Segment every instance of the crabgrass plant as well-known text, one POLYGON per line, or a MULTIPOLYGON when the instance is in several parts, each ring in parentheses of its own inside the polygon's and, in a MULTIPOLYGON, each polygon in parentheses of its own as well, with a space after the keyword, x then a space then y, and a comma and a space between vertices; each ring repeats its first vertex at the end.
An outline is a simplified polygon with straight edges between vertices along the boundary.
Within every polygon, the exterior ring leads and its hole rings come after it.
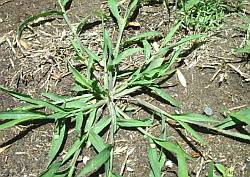
POLYGON ((84 176, 90 175, 103 166, 105 170, 105 176, 112 177, 118 177, 123 174, 117 174, 113 171, 114 161, 115 136, 119 129, 126 128, 131 128, 137 130, 148 139, 150 145, 148 151, 148 156, 151 169, 150 177, 158 177, 162 176, 162 170, 167 159, 166 153, 172 153, 176 157, 178 164, 178 177, 188 177, 188 168, 187 161, 193 158, 183 150, 179 143, 170 141, 166 134, 166 130, 170 122, 174 122, 182 127, 197 141, 201 143, 206 144, 204 139, 191 125, 201 126, 219 133, 244 139, 250 140, 250 136, 225 129, 234 124, 236 119, 247 123, 246 114, 232 115, 222 123, 214 118, 194 113, 178 114, 171 114, 160 108, 136 96, 139 92, 143 92, 147 89, 153 93, 149 95, 157 95, 162 98, 165 102, 177 107, 181 107, 178 103, 160 87, 157 81, 162 78, 174 73, 175 71, 172 65, 190 41, 196 39, 203 37, 203 35, 198 34, 185 37, 176 42, 172 42, 173 37, 180 27, 181 22, 176 23, 166 36, 163 37, 162 42, 158 50, 154 52, 151 44, 153 37, 162 35, 157 32, 145 32, 135 36, 130 37, 128 40, 124 41, 124 31, 126 26, 138 5, 138 0, 134 0, 130 1, 127 9, 123 16, 119 11, 119 3, 115 0, 108 0, 108 4, 110 11, 115 18, 118 25, 118 35, 114 44, 109 33, 103 25, 103 32, 102 51, 99 55, 82 45, 75 26, 72 25, 67 15, 66 6, 69 1, 65 0, 59 0, 61 12, 51 11, 32 16, 22 23, 18 29, 18 36, 26 25, 41 16, 48 16, 52 14, 62 15, 72 32, 72 37, 71 42, 78 58, 81 58, 87 67, 86 72, 79 71, 68 61, 69 68, 75 80, 75 85, 73 89, 77 94, 77 96, 62 96, 48 92, 43 94, 44 99, 39 99, 33 98, 27 95, 11 91, 0 85, 1 90, 22 101, 28 103, 27 105, 0 112, 0 130, 8 128, 24 122, 31 122, 34 120, 47 120, 55 122, 55 130, 48 155, 48 161, 47 168, 41 175, 41 177, 84 176), (125 60, 131 56, 136 56, 136 52, 144 55, 141 65, 131 71, 120 71, 119 65, 125 60), (76 139, 63 157, 57 157, 64 144, 68 128, 68 123, 74 124, 74 130, 77 134, 76 139), (128 114, 126 105, 137 105, 142 107, 152 113, 152 117, 147 119, 139 119, 132 117, 128 114), (96 150, 96 155, 86 163, 83 168, 76 171, 77 167, 77 160, 83 148, 87 148, 91 146, 96 150), (155 125, 156 121, 160 124, 161 128, 160 136, 158 137, 152 134, 148 129, 155 125), (106 131, 109 138, 105 140, 102 135, 106 131), (99 77, 93 74, 100 71, 103 77, 99 77), (88 54, 88 58, 84 59, 84 54, 88 54), (159 118, 155 120, 153 115, 157 116, 159 118))

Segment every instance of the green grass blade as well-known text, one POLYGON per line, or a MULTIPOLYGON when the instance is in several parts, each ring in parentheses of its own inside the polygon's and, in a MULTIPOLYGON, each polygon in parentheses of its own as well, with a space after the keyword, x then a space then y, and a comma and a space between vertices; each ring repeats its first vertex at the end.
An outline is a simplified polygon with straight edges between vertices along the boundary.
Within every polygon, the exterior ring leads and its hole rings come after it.
POLYGON ((246 124, 250 125, 250 108, 245 108, 247 109, 244 109, 238 112, 231 112, 229 115, 241 121, 242 122, 246 123, 246 124))
POLYGON ((119 119, 118 118, 117 123, 120 127, 151 127, 153 125, 153 121, 149 119, 143 120, 127 119, 119 119))
POLYGON ((118 4, 117 0, 108 0, 108 5, 111 12, 116 19, 120 30, 123 28, 124 24, 124 19, 120 16, 118 8, 118 4))
POLYGON ((16 119, 14 120, 13 120, 6 122, 0 124, 0 131, 7 128, 12 127, 23 122, 31 120, 29 119, 16 119))
POLYGON ((158 68, 163 65, 164 59, 162 58, 159 58, 152 60, 149 65, 143 72, 143 74, 147 74, 150 75, 150 72, 154 71, 154 69, 158 68))
POLYGON ((97 54, 96 54, 91 50, 85 47, 83 47, 83 48, 90 58, 94 60, 95 61, 99 61, 100 60, 97 54))
POLYGON ((66 97, 58 95, 54 93, 48 92, 44 93, 42 93, 42 97, 43 96, 53 101, 60 102, 64 102, 66 98, 66 97))
POLYGON ((51 11, 47 11, 39 13, 40 14, 33 15, 27 18, 21 23, 20 24, 17 28, 16 33, 18 41, 19 40, 21 36, 22 32, 27 26, 29 23, 33 22, 39 18, 42 17, 46 17, 54 15, 58 15, 62 16, 63 14, 63 13, 58 11, 52 10, 51 11))
POLYGON ((61 164, 60 162, 54 162, 56 163, 52 163, 45 172, 44 172, 38 177, 57 177, 56 174, 57 171, 59 171, 61 164))
POLYGON ((34 108, 36 104, 37 105, 47 107, 50 109, 54 110, 55 111, 63 112, 64 110, 61 108, 57 106, 46 101, 41 100, 37 99, 35 99, 27 95, 20 93, 12 91, 9 90, 0 85, 0 90, 5 92, 14 97, 20 100, 33 104, 35 104, 34 106, 34 108))
POLYGON ((56 131, 54 135, 52 140, 50 149, 48 155, 48 166, 50 165, 57 155, 63 143, 64 137, 65 136, 66 124, 63 122, 58 122, 56 129, 56 131))
POLYGON ((202 122, 208 122, 215 123, 219 122, 219 121, 209 116, 207 116, 199 114, 193 113, 187 113, 185 114, 175 114, 171 115, 171 117, 177 120, 189 123, 202 122))
POLYGON ((148 152, 149 164, 150 162, 151 169, 153 173, 153 177, 161 177, 161 167, 157 153, 157 151, 156 146, 152 140, 150 142, 150 146, 148 152))
POLYGON ((185 156, 186 155, 182 153, 178 153, 180 154, 177 154, 178 168, 178 177, 186 177, 190 176, 188 174, 188 168, 185 156))
POLYGON ((118 56, 113 60, 112 65, 116 65, 118 64, 124 59, 130 56, 135 54, 136 53, 142 52, 144 50, 141 48, 131 48, 127 49, 119 54, 118 55, 118 56))
POLYGON ((186 153, 185 153, 184 149, 183 151, 182 149, 179 145, 171 142, 166 141, 162 141, 154 139, 153 139, 155 143, 162 147, 163 148, 171 152, 176 154, 176 155, 180 154, 184 157, 189 159, 193 159, 186 153))
POLYGON ((105 144, 103 139, 97 134, 92 130, 90 130, 89 133, 89 140, 94 147, 99 153, 107 147, 107 145, 105 144))
POLYGON ((68 3, 72 1, 73 0, 58 0, 59 4, 63 7, 65 8, 68 3))
POLYGON ((84 142, 85 140, 86 142, 87 137, 88 136, 84 135, 79 139, 77 139, 67 152, 65 155, 61 164, 63 165, 66 161, 68 161, 73 154, 79 149, 80 149, 82 145, 84 142))
POLYGON ((74 50, 78 56, 82 59, 84 59, 84 51, 81 44, 79 43, 77 39, 71 39, 70 41, 72 46, 74 49, 74 50))
POLYGON ((209 164, 209 166, 208 177, 214 177, 214 172, 215 166, 214 168, 214 163, 212 160, 209 164))
POLYGON ((188 36, 184 38, 183 38, 179 41, 174 44, 170 45, 169 48, 173 48, 186 43, 193 40, 198 39, 205 37, 207 36, 204 34, 196 34, 194 35, 188 36))
POLYGON ((77 177, 81 177, 89 175, 90 173, 100 168, 105 162, 109 160, 110 156, 110 154, 112 147, 110 146, 108 146, 104 149, 92 159, 87 162, 87 163, 77 176, 77 177))
POLYGON ((174 27, 170 29, 170 31, 164 39, 162 44, 161 47, 161 48, 166 46, 172 39, 174 35, 179 28, 181 24, 181 22, 180 22, 178 23, 174 26, 174 27))
POLYGON ((144 58, 146 62, 147 64, 151 56, 152 48, 150 44, 147 40, 143 40, 142 43, 143 41, 144 54, 144 58))
POLYGON ((164 91, 163 90, 156 87, 149 87, 152 91, 162 98, 168 102, 172 105, 178 107, 180 107, 180 103, 177 102, 174 98, 169 95, 164 91))
POLYGON ((139 0, 132 0, 129 5, 127 11, 126 9, 125 17, 124 17, 126 22, 127 22, 129 18, 133 15, 135 10, 138 6, 138 4, 139 0))
POLYGON ((178 121, 178 122, 188 133, 192 135, 192 137, 196 139, 196 141, 200 142, 201 143, 206 145, 207 143, 203 137, 197 132, 186 123, 184 122, 178 121))
POLYGON ((90 130, 94 123, 96 118, 96 113, 97 109, 93 109, 90 113, 85 125, 84 132, 88 132, 90 130))
POLYGON ((119 99, 119 98, 124 96, 127 95, 128 95, 134 92, 139 90, 141 87, 142 86, 136 86, 129 88, 121 91, 121 92, 115 94, 114 97, 115 99, 119 99))
POLYGON ((25 111, 17 110, 9 110, 11 111, 6 111, 0 112, 0 119, 3 120, 9 120, 13 119, 18 120, 30 120, 41 119, 45 119, 46 117, 46 115, 44 113, 36 112, 27 111, 23 110, 25 111))
POLYGON ((109 125, 111 121, 111 117, 109 116, 105 116, 107 117, 104 117, 97 122, 93 128, 93 131, 97 134, 99 134, 103 129, 109 125))
POLYGON ((157 37, 161 37, 163 35, 160 33, 155 31, 151 31, 149 32, 145 32, 134 36, 130 38, 124 42, 124 46, 131 45, 131 44, 139 42, 145 40, 151 40, 157 37))
POLYGON ((83 112, 81 111, 77 114, 76 119, 75 127, 76 133, 77 131, 80 135, 82 131, 83 122, 84 118, 83 112))
POLYGON ((91 81, 86 78, 78 71, 69 63, 69 66, 72 73, 76 81, 77 82, 82 86, 85 88, 89 89, 90 90, 92 89, 91 85, 91 81))

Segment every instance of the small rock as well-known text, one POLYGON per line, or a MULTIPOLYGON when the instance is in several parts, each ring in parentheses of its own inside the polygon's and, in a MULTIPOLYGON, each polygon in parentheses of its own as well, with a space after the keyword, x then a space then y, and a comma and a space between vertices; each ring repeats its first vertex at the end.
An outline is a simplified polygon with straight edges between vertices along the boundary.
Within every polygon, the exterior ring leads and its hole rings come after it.
POLYGON ((209 116, 213 115, 213 111, 212 108, 211 108, 207 106, 205 106, 203 110, 205 114, 209 116))

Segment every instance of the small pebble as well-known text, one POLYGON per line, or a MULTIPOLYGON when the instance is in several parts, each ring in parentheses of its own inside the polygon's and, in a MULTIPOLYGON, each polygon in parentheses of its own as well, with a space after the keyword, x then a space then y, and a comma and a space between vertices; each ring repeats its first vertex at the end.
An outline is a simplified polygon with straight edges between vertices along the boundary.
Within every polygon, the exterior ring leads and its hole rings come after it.
POLYGON ((207 106, 205 106, 203 110, 205 114, 209 116, 213 115, 213 111, 212 108, 211 108, 207 106))

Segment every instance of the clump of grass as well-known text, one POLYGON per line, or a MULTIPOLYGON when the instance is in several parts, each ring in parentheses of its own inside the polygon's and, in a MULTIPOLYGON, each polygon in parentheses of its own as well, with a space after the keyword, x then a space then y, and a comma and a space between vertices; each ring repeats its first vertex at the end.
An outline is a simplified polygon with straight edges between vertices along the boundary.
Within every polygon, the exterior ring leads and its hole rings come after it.
POLYGON ((248 59, 250 55, 250 18, 249 18, 246 16, 240 15, 241 19, 242 19, 243 23, 244 24, 240 25, 240 29, 245 33, 245 37, 242 43, 242 47, 240 48, 238 48, 234 51, 240 54, 245 55, 246 55, 248 59))
MULTIPOLYGON (((25 101, 28 105, 19 107, 6 111, 0 112, 0 120, 4 121, 0 126, 0 130, 8 128, 24 122, 29 122, 33 120, 49 120, 55 122, 55 131, 50 148, 47 168, 41 176, 43 177, 74 176, 80 177, 90 175, 104 165, 106 177, 118 177, 122 175, 113 171, 114 161, 115 136, 118 130, 124 128, 136 129, 147 138, 150 145, 148 152, 148 156, 151 168, 150 176, 158 177, 162 176, 162 171, 167 158, 166 153, 172 153, 176 157, 178 164, 178 177, 188 177, 188 168, 187 161, 193 158, 184 151, 178 142, 173 142, 168 139, 166 132, 168 125, 174 123, 179 125, 185 129, 195 140, 203 144, 207 144, 204 139, 191 125, 203 127, 226 135, 240 138, 250 140, 248 135, 243 134, 229 130, 224 130, 235 123, 235 118, 245 122, 246 120, 244 113, 233 114, 227 119, 221 122, 212 117, 202 115, 193 113, 179 114, 171 114, 139 97, 138 93, 150 90, 151 92, 150 96, 159 96, 167 103, 180 108, 180 104, 162 89, 157 80, 175 73, 175 69, 172 65, 187 46, 187 44, 191 41, 205 36, 200 34, 187 36, 176 42, 172 42, 175 34, 181 25, 182 21, 176 23, 163 38, 158 50, 154 51, 151 44, 152 40, 155 36, 162 36, 157 32, 146 32, 131 37, 125 41, 123 37, 126 26, 138 5, 139 0, 131 0, 123 16, 119 11, 119 3, 115 0, 108 0, 108 6, 118 25, 118 34, 114 44, 109 33, 104 24, 104 19, 102 15, 103 27, 103 38, 101 52, 99 55, 82 44, 77 32, 77 28, 72 25, 66 11, 66 7, 69 0, 58 0, 61 9, 58 13, 52 12, 53 14, 62 15, 65 21, 71 30, 72 34, 71 44, 75 50, 76 55, 86 66, 86 71, 82 72, 78 70, 68 61, 69 68, 75 80, 75 84, 72 89, 77 93, 77 96, 63 96, 52 93, 43 93, 44 99, 37 99, 30 96, 12 91, 0 86, 1 90, 22 101, 25 101), (77 138, 61 160, 57 158, 67 133, 69 123, 75 125, 74 130, 77 134, 77 138), (90 159, 84 167, 76 175, 77 160, 83 148, 87 148, 90 144, 95 150, 97 155, 90 159), (137 52, 143 55, 143 59, 140 66, 129 71, 120 71, 119 67, 123 61, 132 56, 136 56, 137 52), (126 113, 127 107, 136 105, 148 110, 153 115, 147 119, 137 119, 126 113), (156 120, 160 125, 161 132, 159 138, 152 134, 148 129, 155 125, 156 120), (107 142, 102 136, 104 131, 108 131, 108 138, 107 142), (88 58, 84 59, 84 54, 88 54, 88 58), (96 75, 98 71, 103 77, 96 75), (155 114, 159 119, 154 119, 155 114)), ((31 21, 30 17, 19 28, 19 33, 31 21)), ((52 14, 44 12, 44 13, 32 16, 32 19, 52 14)))
POLYGON ((187 28, 191 30, 202 31, 214 30, 222 26, 223 23, 222 23, 226 13, 228 12, 228 8, 227 4, 225 0, 189 0, 185 1, 181 1, 181 5, 180 3, 181 8, 180 13, 180 17, 184 19, 184 23, 186 27, 187 28))

